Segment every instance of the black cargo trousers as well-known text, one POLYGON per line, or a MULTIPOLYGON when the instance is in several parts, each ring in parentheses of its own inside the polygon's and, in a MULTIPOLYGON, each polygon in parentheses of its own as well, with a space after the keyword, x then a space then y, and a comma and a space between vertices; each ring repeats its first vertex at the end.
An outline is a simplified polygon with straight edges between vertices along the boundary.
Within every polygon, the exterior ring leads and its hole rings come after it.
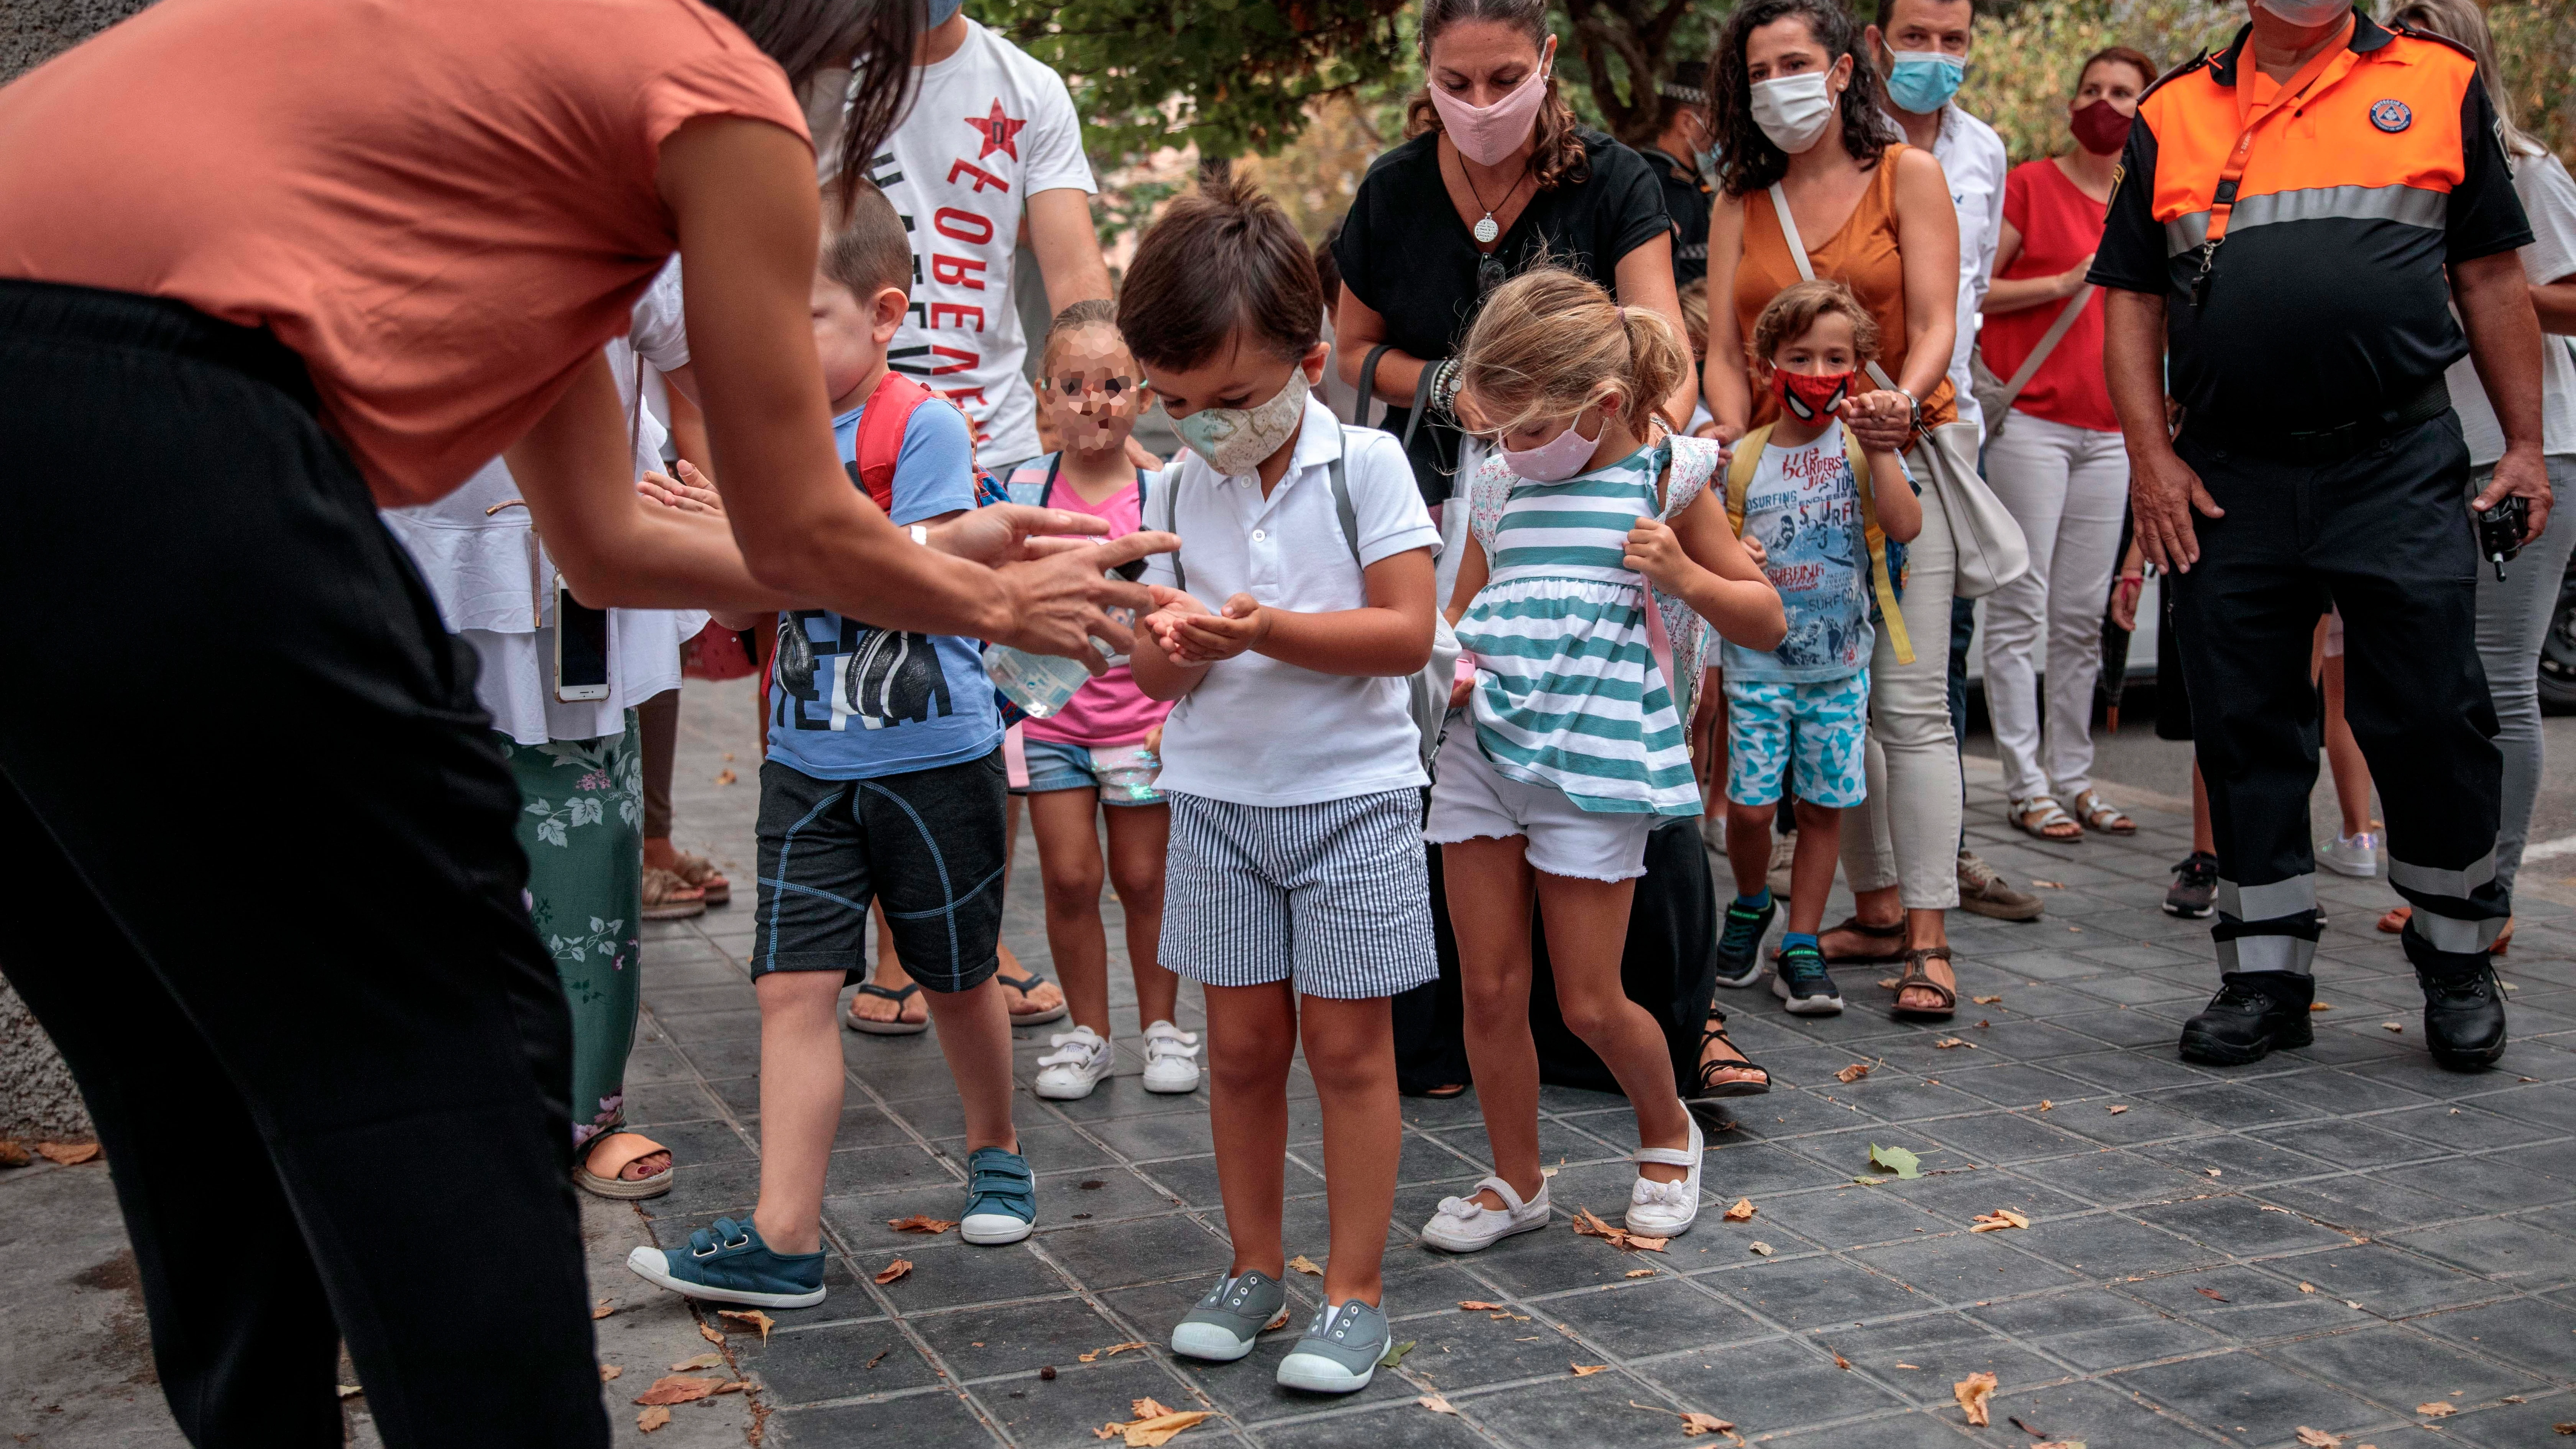
POLYGON ((2418 971, 2441 978, 2483 971, 2510 904, 2495 871, 2501 772, 2496 716, 2475 646, 2476 538, 2463 501, 2470 463, 2455 412, 2350 446, 2253 451, 2183 434, 2176 446, 2226 516, 2192 518, 2202 554, 2189 572, 2167 577, 2219 859, 2217 954, 2223 971, 2309 973, 2320 930, 2308 809, 2321 743, 2320 696, 2309 675, 2313 628, 2326 606, 2339 606, 2345 622, 2346 718, 2371 767, 2385 813, 2389 881, 2415 907, 2402 944, 2418 971))

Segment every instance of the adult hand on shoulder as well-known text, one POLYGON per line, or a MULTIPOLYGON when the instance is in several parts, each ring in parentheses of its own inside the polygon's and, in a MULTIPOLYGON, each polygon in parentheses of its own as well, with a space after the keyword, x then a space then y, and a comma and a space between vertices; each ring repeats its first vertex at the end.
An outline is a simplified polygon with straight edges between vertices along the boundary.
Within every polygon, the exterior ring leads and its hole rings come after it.
POLYGON ((2478 495, 2473 504, 2474 509, 2481 512, 2492 508, 2509 496, 2520 496, 2528 500, 2529 511, 2523 541, 2527 545, 2540 537, 2548 522, 2553 503, 2553 494, 2542 457, 2536 451, 2508 449, 2496 465, 2489 486, 2478 495))
POLYGON ((2148 455, 2131 452, 2132 502, 2136 536, 2147 560, 2169 573, 2187 573, 2200 556, 2192 516, 2194 510, 2211 519, 2225 516, 2198 476, 2169 446, 2148 455))

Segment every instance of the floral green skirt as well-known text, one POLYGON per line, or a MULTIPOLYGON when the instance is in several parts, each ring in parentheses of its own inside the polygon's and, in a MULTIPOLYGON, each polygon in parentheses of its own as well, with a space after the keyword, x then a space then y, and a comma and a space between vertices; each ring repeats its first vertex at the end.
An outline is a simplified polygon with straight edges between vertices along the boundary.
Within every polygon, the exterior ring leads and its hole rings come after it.
POLYGON ((529 862, 530 913, 538 935, 555 960, 570 1009, 573 1035, 573 1139, 576 1147, 622 1120, 623 1080, 640 1006, 641 824, 643 819, 640 740, 633 710, 622 735, 526 746, 496 735, 524 800, 516 833, 529 862))

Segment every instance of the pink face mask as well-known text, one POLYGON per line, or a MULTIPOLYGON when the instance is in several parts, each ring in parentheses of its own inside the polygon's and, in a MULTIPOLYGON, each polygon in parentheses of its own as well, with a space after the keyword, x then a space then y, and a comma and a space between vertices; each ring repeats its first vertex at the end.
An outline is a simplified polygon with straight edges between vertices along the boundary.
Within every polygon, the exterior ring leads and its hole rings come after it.
POLYGON ((1593 437, 1584 437, 1579 429, 1582 414, 1578 413, 1556 437, 1526 450, 1500 449, 1505 465, 1517 476, 1532 482, 1549 483, 1564 481, 1582 472, 1598 446, 1601 427, 1606 427, 1606 417, 1593 437))
POLYGON ((1538 67, 1511 92, 1488 107, 1477 107, 1455 97, 1436 83, 1429 87, 1429 94, 1446 133, 1461 153, 1481 165, 1492 166, 1501 163, 1530 138, 1545 91, 1554 49, 1554 37, 1549 38, 1538 67))

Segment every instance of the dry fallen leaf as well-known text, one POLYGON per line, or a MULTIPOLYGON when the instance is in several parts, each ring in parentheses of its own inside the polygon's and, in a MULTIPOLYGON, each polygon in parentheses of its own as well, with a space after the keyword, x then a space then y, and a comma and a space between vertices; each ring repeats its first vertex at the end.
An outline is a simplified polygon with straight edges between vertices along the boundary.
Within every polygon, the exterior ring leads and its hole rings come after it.
POLYGON ((887 1220, 889 1228, 897 1232, 914 1233, 933 1235, 943 1233, 957 1226, 957 1221, 940 1219, 917 1213, 904 1218, 887 1220))
POLYGON ((2317 1291, 2314 1286, 2310 1283, 2303 1281, 2298 1284, 2298 1288, 2301 1293, 2312 1294, 2317 1291))
POLYGON ((2222 1176, 2222 1170, 2214 1167, 2204 1169, 2205 1174, 2214 1179, 2222 1176))
POLYGON ((610 1365, 599 1365, 599 1375, 602 1382, 610 1381, 620 1376, 623 1371, 622 1366, 610 1365))
POLYGON ((1323 1270, 1304 1255, 1300 1254, 1291 1258, 1287 1266, 1292 1270, 1312 1276, 1322 1276, 1323 1270))
POLYGON ((100 1154, 101 1146, 95 1141, 79 1143, 41 1142, 35 1147, 38 1153, 59 1165, 68 1166, 89 1162, 100 1154))
POLYGON ((593 1320, 600 1320, 612 1315, 616 1310, 611 1299, 601 1299, 595 1304, 591 1314, 593 1320))
MULTIPOLYGON (((723 1319, 731 1320, 758 1330, 765 1345, 776 1321, 758 1309, 743 1310, 720 1310, 718 1316, 723 1319)), ((879 1281, 892 1281, 881 1277, 879 1281)))
POLYGON ((2130 1110, 2128 1106, 2124 1105, 2111 1105, 2106 1108, 2107 1114, 2114 1115, 2125 1113, 2130 1110))
POLYGON ((720 1345, 724 1342, 723 1336, 710 1326, 702 1322, 698 1326, 699 1335, 708 1342, 720 1345))
POLYGON ((1577 1211, 1572 1226, 1577 1235, 1601 1237, 1622 1249, 1638 1249, 1665 1252, 1670 1238, 1640 1236, 1629 1232, 1624 1228, 1611 1226, 1586 1207, 1577 1211))
POLYGON ((717 1387, 719 1380, 683 1375, 670 1375, 657 1380, 648 1390, 632 1401, 640 1405, 667 1405, 691 1402, 709 1396, 717 1387))
POLYGON ((1081 1362, 1088 1363, 1129 1351, 1146 1349, 1148 1345, 1141 1341, 1129 1341, 1084 1353, 1079 1356, 1081 1362))
POLYGON ((1459 1412, 1442 1395, 1431 1394, 1418 1397, 1416 1402, 1419 1406, 1436 1413, 1455 1415, 1459 1412))
POLYGON ((1607 1370, 1609 1366, 1605 1364, 1588 1365, 1577 1362, 1570 1362, 1570 1367, 1575 1377, 1586 1377, 1607 1370))
POLYGON ((747 1381, 739 1380, 734 1380, 720 1384, 714 1392, 718 1396, 741 1392, 748 1392, 752 1389, 747 1381))
POLYGON ((2053 1100, 2043 1098, 2039 1105, 2039 1110, 2044 1113, 2053 1109, 2053 1100))
MULTIPOLYGON (((362 1385, 348 1384, 336 1385, 338 1397, 343 1400, 358 1396, 364 1392, 362 1385)), ((614 1375, 614 1370, 603 1370, 603 1380, 614 1375)))
POLYGON ((2311 1003, 2308 1009, 2313 1012, 2333 1010, 2331 1004, 2319 1001, 2311 1003))
POLYGON ((1954 1384, 1954 1398, 1963 1410, 1970 1425, 1981 1427, 1989 1425, 1988 1401, 1997 1387, 1997 1375, 1988 1371, 1979 1371, 1954 1384))
POLYGON ((1901 1361, 1898 1361, 1892 1366, 1899 1369, 1918 1370, 1920 1366, 1901 1361))
MULTIPOLYGON (((2046 1441, 2033 1444, 2028 1449, 2089 1449, 2085 1440, 2068 1440, 2066 1441, 2046 1441)), ((2375 1449, 2375 1446, 2361 1446, 2361 1449, 2375 1449)))
POLYGON ((1848 1371, 1851 1367, 1849 1361, 1838 1352, 1833 1352, 1832 1355, 1838 1369, 1848 1371))
POLYGON ((1178 1434, 1202 1422, 1211 1416, 1207 1411, 1175 1412, 1148 1397, 1132 1401, 1131 1410, 1132 1418, 1129 1422, 1105 1425, 1094 1433, 1099 1440, 1123 1436, 1125 1444, 1134 1449, 1147 1449, 1167 1443, 1178 1434))
POLYGON ((721 1354, 711 1352, 698 1355, 692 1358, 670 1364, 670 1369, 675 1372, 682 1372, 719 1367, 724 1361, 721 1354))
POLYGON ((1629 1271, 1622 1276, 1632 1279, 1656 1276, 1657 1270, 1650 1268, 1641 1268, 1629 1271))
POLYGON ((2303 1425, 2296 1429, 2295 1436, 2298 1443, 2316 1449, 2334 1449, 2343 1442, 2342 1435, 2332 1434, 2303 1425))
POLYGON ((1748 1251, 1766 1257, 1773 1255, 1773 1248, 1767 1242, 1756 1240, 1748 1244, 1748 1251))
POLYGON ((1995 995, 1982 995, 1972 996, 1971 1000, 1974 1004, 1985 1005, 1998 1004, 2003 998, 2000 994, 1995 995))
POLYGON ((1723 1212, 1723 1218, 1728 1221, 1746 1221, 1758 1211, 1748 1198, 1741 1198, 1723 1212))
POLYGON ((1732 1434, 1734 1423, 1710 1414, 1695 1412, 1685 1412, 1681 1416, 1685 1436, 1695 1436, 1705 1434, 1732 1434))
POLYGON ((0 1168, 14 1168, 23 1167, 33 1161, 29 1151, 14 1141, 0 1139, 0 1168))
POLYGON ((2214 1290, 2206 1287, 2199 1287, 2194 1290, 2204 1296, 2218 1302, 2225 1303, 2231 1301, 2214 1290))
POLYGON ((2036 887, 2062 890, 2066 888, 2063 883, 2053 881, 2033 878, 2032 884, 2036 887))
POLYGON ((874 1281, 881 1286, 893 1283, 909 1275, 914 1266, 909 1259, 897 1258, 890 1262, 874 1276, 874 1281))
POLYGON ((1935 1048, 1943 1050, 1961 1048, 1975 1049, 1975 1044, 1958 1037, 1953 1036, 1941 1038, 1935 1042, 1935 1048))
POLYGON ((2404 1029, 2403 1024, 2398 1022, 2382 1022, 2383 1029, 2395 1033, 2402 1033, 2404 1029))
POLYGON ((1977 1233, 2016 1228, 2027 1228, 2030 1221, 2027 1217, 2010 1209, 2000 1208, 1991 1212, 1975 1215, 1971 1233, 1977 1233))
POLYGON ((1847 1084, 1854 1082, 1868 1075, 1873 1069, 1871 1065, 1863 1063, 1853 1063, 1839 1070, 1835 1075, 1840 1082, 1847 1084))
POLYGON ((2415 1413, 2427 1418, 2439 1418, 2448 1416, 2457 1412, 2457 1406, 2443 1401, 2433 1401, 2417 1405, 2415 1413))
POLYGON ((729 786, 738 782, 738 777, 733 769, 728 768, 720 770, 714 778, 714 783, 719 786, 729 786))
POLYGON ((1507 1305, 1483 1300, 1462 1300, 1457 1304, 1460 1310, 1474 1312, 1491 1312, 1505 1309, 1507 1305))
POLYGON ((643 1410, 637 1420, 639 1431, 646 1433, 651 1433, 667 1425, 671 1420, 671 1411, 667 1407, 656 1405, 643 1410))

